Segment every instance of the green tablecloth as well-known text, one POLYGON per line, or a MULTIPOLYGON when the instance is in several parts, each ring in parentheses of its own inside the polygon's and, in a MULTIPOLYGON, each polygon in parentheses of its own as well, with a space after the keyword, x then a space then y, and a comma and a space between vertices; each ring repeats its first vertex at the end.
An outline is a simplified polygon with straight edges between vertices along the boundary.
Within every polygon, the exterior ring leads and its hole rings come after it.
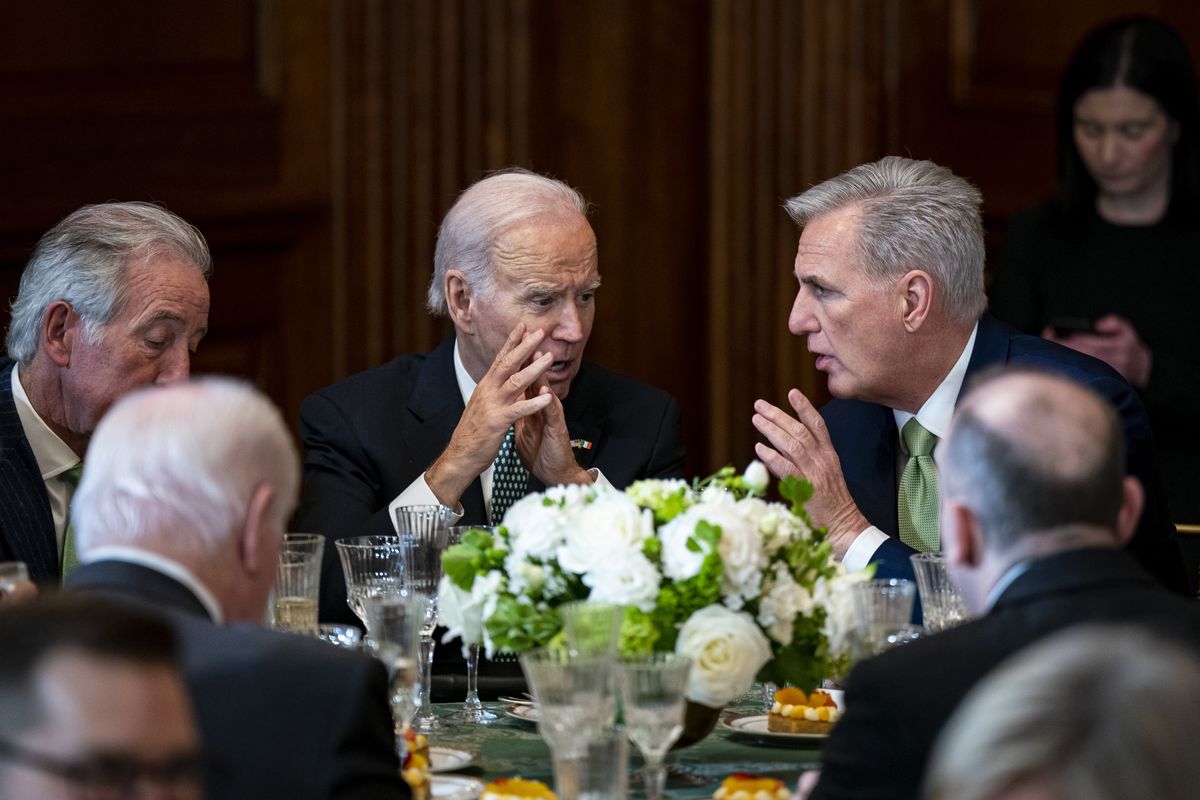
MULTIPOLYGON (((733 734, 719 724, 717 728, 699 743, 668 755, 667 761, 678 765, 686 772, 709 780, 706 786, 679 788, 676 780, 669 780, 665 797, 671 798, 708 798, 723 778, 738 771, 779 778, 793 787, 801 771, 818 767, 819 749, 810 745, 803 747, 782 747, 749 740, 733 734)), ((478 755, 475 763, 459 772, 487 781, 499 777, 519 776, 544 781, 553 787, 553 772, 548 748, 538 734, 535 726, 506 716, 488 725, 450 724, 430 737, 431 744, 467 749, 478 755)), ((460 704, 440 704, 435 708, 441 718, 458 711, 460 704)), ((642 760, 631 743, 630 748, 630 768, 633 773, 641 766, 642 760)), ((486 708, 503 715, 503 704, 487 703, 486 708)), ((630 797, 643 797, 642 793, 636 788, 630 790, 630 797)))

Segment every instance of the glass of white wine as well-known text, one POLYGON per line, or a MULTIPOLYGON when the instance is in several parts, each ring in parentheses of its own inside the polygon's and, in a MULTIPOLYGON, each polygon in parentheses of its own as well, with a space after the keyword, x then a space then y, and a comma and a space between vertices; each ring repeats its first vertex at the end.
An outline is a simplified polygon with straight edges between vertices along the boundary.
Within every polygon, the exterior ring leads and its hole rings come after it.
POLYGON ((647 800, 659 800, 662 796, 666 775, 664 757, 683 731, 685 708, 685 693, 692 662, 688 657, 671 653, 655 653, 650 655, 621 661, 619 670, 626 734, 644 757, 643 780, 647 800))
POLYGON ((272 627, 285 631, 315 635, 318 628, 318 607, 320 578, 325 539, 319 534, 286 533, 281 540, 275 582, 272 589, 271 618, 272 627))

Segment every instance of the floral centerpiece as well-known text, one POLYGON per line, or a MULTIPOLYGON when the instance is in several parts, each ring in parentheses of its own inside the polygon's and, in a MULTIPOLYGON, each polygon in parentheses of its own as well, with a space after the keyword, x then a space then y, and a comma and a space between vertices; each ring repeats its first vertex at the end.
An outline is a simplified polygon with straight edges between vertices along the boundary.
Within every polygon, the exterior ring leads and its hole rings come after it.
POLYGON ((623 492, 589 486, 559 486, 526 497, 510 507, 496 535, 474 530, 444 553, 439 598, 440 621, 447 629, 446 639, 461 635, 464 643, 481 642, 489 656, 499 652, 519 653, 555 642, 563 636, 559 607, 582 599, 624 606, 619 643, 624 656, 671 650, 691 657, 694 662, 687 699, 716 709, 742 695, 756 679, 812 690, 823 677, 843 674, 847 666, 853 614, 850 583, 870 577, 863 572, 849 574, 834 559, 823 529, 815 528, 803 507, 813 490, 806 480, 785 478, 779 492, 791 505, 763 501, 769 475, 761 463, 753 462, 742 476, 729 467, 695 486, 679 480, 641 480, 623 492))

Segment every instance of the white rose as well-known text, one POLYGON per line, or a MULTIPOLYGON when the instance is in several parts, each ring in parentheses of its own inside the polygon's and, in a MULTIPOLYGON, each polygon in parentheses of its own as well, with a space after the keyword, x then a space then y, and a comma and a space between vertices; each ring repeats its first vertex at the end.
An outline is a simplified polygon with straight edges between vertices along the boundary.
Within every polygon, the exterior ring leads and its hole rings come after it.
POLYGON ((645 612, 651 612, 655 607, 661 580, 658 570, 641 552, 628 551, 598 564, 595 569, 584 575, 583 582, 592 589, 588 597, 589 602, 636 606, 645 612))
POLYGON ((662 547, 661 554, 664 574, 669 578, 676 581, 686 580, 697 575, 705 558, 712 550, 711 545, 697 540, 698 549, 694 551, 687 546, 693 536, 697 523, 704 519, 694 506, 660 528, 658 532, 662 547))
POLYGON ((546 581, 546 569, 540 565, 529 561, 522 553, 512 552, 506 556, 504 561, 505 571, 508 576, 508 586, 511 593, 519 595, 536 592, 543 588, 546 581))
POLYGON ((769 480, 769 475, 766 467, 761 461, 753 460, 747 467, 743 475, 743 479, 747 488, 754 494, 759 495, 765 493, 769 480))
POLYGON ((493 570, 484 575, 476 577, 469 591, 462 590, 446 576, 441 577, 438 588, 438 623, 448 629, 442 638, 442 643, 446 643, 456 637, 461 637, 464 648, 471 643, 479 643, 483 637, 483 621, 487 615, 489 606, 494 609, 495 601, 502 588, 504 577, 499 571, 493 570))
POLYGON ((720 708, 743 694, 750 686, 759 670, 770 660, 772 653, 769 642, 747 613, 731 611, 720 605, 711 605, 696 612, 682 625, 676 645, 676 652, 690 657, 693 661, 687 692, 688 699, 714 708, 720 708))
POLYGON ((805 590, 795 582, 785 563, 775 564, 773 577, 764 586, 764 593, 759 605, 758 622, 772 639, 784 646, 789 645, 793 639, 795 618, 805 606, 811 607, 811 598, 805 590))
POLYGON ((828 643, 830 657, 837 658, 849 652, 852 637, 856 627, 856 620, 853 593, 853 585, 869 579, 868 571, 863 570, 847 573, 839 563, 837 572, 832 579, 819 578, 814 586, 813 597, 815 603, 825 608, 826 615, 822 632, 828 643))
POLYGON ((729 524, 727 520, 722 525, 722 533, 718 547, 724 569, 722 592, 731 608, 740 609, 744 601, 756 598, 760 593, 763 569, 767 566, 767 556, 763 548, 762 539, 756 528, 746 524, 729 524))
POLYGON ((533 494, 520 499, 509 508, 504 517, 504 525, 508 528, 510 551, 523 557, 530 556, 545 558, 552 558, 563 539, 569 517, 564 509, 555 504, 547 505, 542 494, 533 494))
POLYGON ((653 514, 649 510, 640 508, 622 493, 614 491, 601 491, 591 503, 574 514, 565 534, 563 544, 558 550, 558 564, 565 570, 579 574, 588 572, 603 562, 630 552, 641 552, 644 541, 654 535, 653 514))

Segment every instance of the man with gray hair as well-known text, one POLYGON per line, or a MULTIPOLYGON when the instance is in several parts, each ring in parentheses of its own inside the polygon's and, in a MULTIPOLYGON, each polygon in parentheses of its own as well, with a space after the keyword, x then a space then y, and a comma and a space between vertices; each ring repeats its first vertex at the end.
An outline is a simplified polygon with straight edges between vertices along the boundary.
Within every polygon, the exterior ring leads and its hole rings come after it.
POLYGON ((271 631, 260 626, 275 577, 282 533, 296 501, 300 459, 277 409, 255 389, 234 380, 214 378, 136 391, 115 404, 96 431, 89 452, 89 462, 74 501, 81 565, 67 578, 67 589, 105 594, 157 609, 172 626, 180 642, 183 668, 205 746, 215 762, 208 795, 223 798, 368 798, 409 796, 399 776, 384 667, 377 660, 309 638, 271 631))
MULTIPOLYGON (((619 489, 640 478, 681 477, 683 459, 676 402, 668 394, 582 360, 592 328, 599 277, 596 241, 581 194, 560 181, 515 169, 487 177, 467 189, 448 212, 439 231, 429 295, 430 311, 450 316, 456 333, 429 354, 408 354, 313 394, 302 405, 300 428, 307 452, 298 527, 334 537, 395 533, 394 512, 399 506, 434 503, 458 510, 463 524, 499 524, 512 501, 549 485, 607 481, 619 489)), ((344 584, 329 545, 322 589, 322 619, 348 619, 344 584)))
POLYGON ((966 378, 991 365, 1030 365, 1067 375, 1101 393, 1121 415, 1126 440, 1128 473, 1138 477, 1146 493, 1145 511, 1129 550, 1167 587, 1183 592, 1189 587, 1159 481, 1148 420, 1136 393, 1116 372, 1094 359, 1036 337, 1020 334, 985 314, 984 248, 978 189, 933 162, 889 157, 857 167, 786 202, 788 212, 803 229, 793 270, 800 286, 788 322, 793 334, 805 337, 834 399, 819 412, 797 389, 788 394, 794 416, 760 398, 751 421, 768 442, 756 445, 757 454, 776 475, 798 474, 809 478, 816 490, 808 509, 818 523, 827 526, 835 553, 851 569, 875 562, 879 577, 913 577, 908 557, 916 551, 939 550, 938 470, 932 456, 949 423, 966 378))
POLYGON ((1145 495, 1138 480, 1125 474, 1124 438, 1119 417, 1102 396, 1067 376, 1014 368, 976 379, 960 403, 936 457, 941 476, 942 544, 950 574, 975 620, 893 649, 856 665, 846 684, 846 711, 822 750, 822 770, 813 798, 917 798, 924 770, 940 730, 972 687, 1011 655, 1060 630, 1086 622, 1121 622, 1157 632, 1196 651, 1200 648, 1200 606, 1161 588, 1122 547, 1135 530, 1145 495))
POLYGON ((124 393, 141 386, 167 383, 189 377, 190 357, 207 331, 211 259, 204 238, 194 227, 159 206, 147 203, 110 203, 83 207, 66 217, 40 239, 22 275, 7 336, 8 360, 0 360, 0 560, 24 560, 34 582, 55 582, 76 562, 69 508, 90 437, 103 413, 124 393))

